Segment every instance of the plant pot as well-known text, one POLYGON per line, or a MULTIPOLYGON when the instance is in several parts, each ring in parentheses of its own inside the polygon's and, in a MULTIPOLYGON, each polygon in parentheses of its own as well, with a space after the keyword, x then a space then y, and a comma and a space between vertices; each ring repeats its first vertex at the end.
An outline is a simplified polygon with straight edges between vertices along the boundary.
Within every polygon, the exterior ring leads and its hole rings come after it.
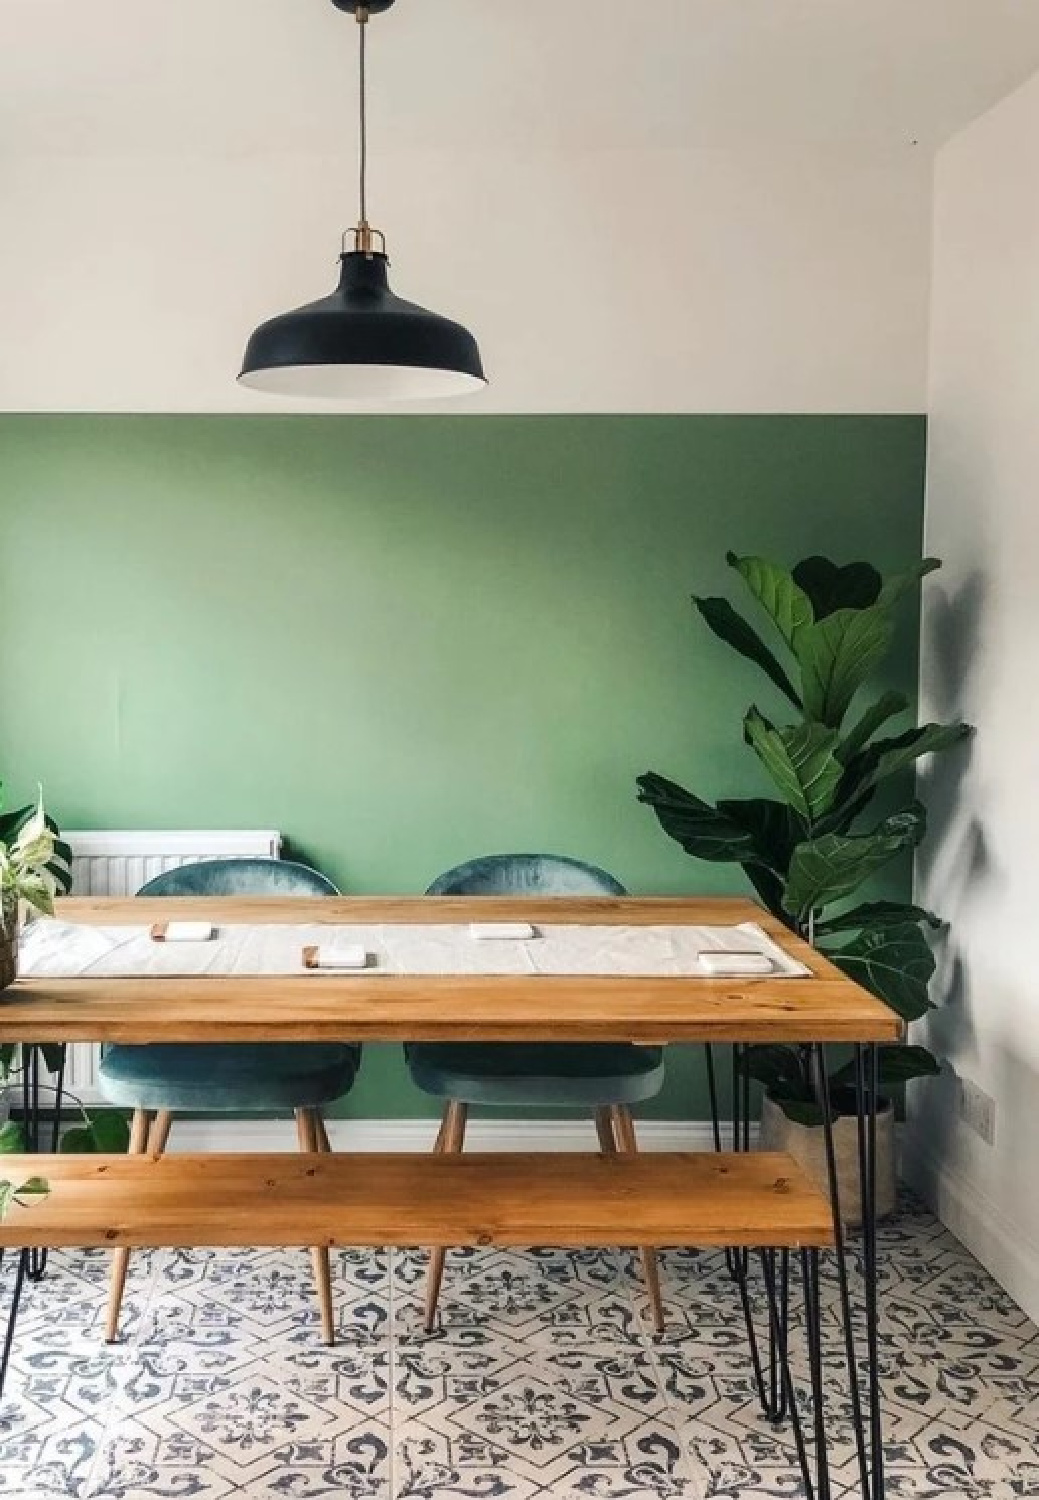
MULTIPOLYGON (((762 1102, 759 1150, 783 1152, 791 1156, 828 1197, 829 1191, 825 1138, 822 1126, 805 1126, 790 1120, 766 1093, 762 1102)), ((839 1114, 833 1125, 834 1150, 842 1221, 848 1225, 858 1227, 861 1223, 857 1119, 851 1114, 839 1114)), ((876 1193, 878 1218, 893 1214, 896 1204, 895 1137, 895 1117, 891 1101, 882 1100, 876 1118, 876 1193)), ((840 1108, 840 1101, 835 1097, 834 1104, 840 1108)))

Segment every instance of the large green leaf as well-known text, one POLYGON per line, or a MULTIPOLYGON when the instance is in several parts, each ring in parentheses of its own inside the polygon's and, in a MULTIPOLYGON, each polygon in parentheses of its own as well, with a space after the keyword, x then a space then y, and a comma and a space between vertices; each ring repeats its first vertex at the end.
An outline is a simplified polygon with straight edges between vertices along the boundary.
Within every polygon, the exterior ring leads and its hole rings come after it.
POLYGON ((876 702, 865 710, 860 718, 847 733, 837 749, 838 758, 846 765, 865 747, 872 736, 891 718, 909 709, 909 699, 901 692, 887 691, 876 702))
POLYGON ((744 721, 745 735, 784 798, 811 825, 830 808, 843 775, 843 768, 834 753, 837 740, 836 732, 814 723, 778 728, 773 727, 755 708, 751 708, 744 721))
POLYGON ((130 1142, 130 1131, 128 1121, 122 1112, 115 1110, 99 1110, 89 1112, 89 1126, 96 1152, 103 1154, 120 1154, 128 1151, 130 1142))
POLYGON ((79 1125, 68 1129, 62 1135, 59 1146, 60 1152, 64 1154, 94 1154, 96 1149, 93 1134, 88 1125, 79 1125))
POLYGON ((784 878, 762 865, 752 862, 746 862, 742 867, 747 878, 761 902, 772 914, 789 926, 791 921, 782 904, 784 885, 784 878))
POLYGON ((865 880, 876 873, 909 845, 906 833, 892 829, 859 836, 828 835, 800 843, 793 852, 783 897, 784 909, 799 921, 805 921, 812 910, 851 895, 865 880))
POLYGON ((788 570, 763 558, 751 556, 741 557, 730 551, 726 557, 727 563, 740 574, 754 597, 779 630, 788 646, 792 647, 798 634, 813 622, 814 617, 811 602, 808 596, 797 584, 788 570))
POLYGON ((128 1150, 130 1139, 129 1126, 125 1117, 119 1110, 102 1109, 90 1112, 81 1123, 65 1131, 60 1140, 60 1152, 67 1154, 122 1154, 128 1150))
POLYGON ((0 1127, 0 1154, 18 1154, 25 1151, 25 1138, 21 1124, 7 1119, 0 1127))
POLYGON ((718 811, 747 831, 751 837, 755 859, 776 872, 785 874, 794 847, 804 839, 807 830, 803 821, 786 803, 772 799, 721 799, 717 804, 718 811))
POLYGON ((652 808, 665 832, 693 856, 714 862, 741 862, 754 856, 753 840, 747 830, 718 810, 675 783, 655 773, 647 773, 637 778, 639 800, 652 808))
POLYGON ((693 602, 710 629, 725 643, 759 666, 794 706, 800 710, 801 701, 787 673, 775 656, 752 628, 726 599, 717 597, 694 597, 693 602))
POLYGON ((814 930, 817 936, 840 932, 857 931, 867 927, 901 926, 910 923, 927 923, 933 930, 943 926, 942 920, 932 912, 916 904, 887 900, 861 904, 844 912, 817 920, 814 930))
POLYGON ((896 603, 925 577, 942 566, 941 561, 935 558, 925 558, 905 572, 895 575, 885 583, 881 591, 878 601, 882 606, 889 606, 896 603))
POLYGON ((825 1118, 824 1112, 809 1094, 786 1084, 781 1084, 769 1089, 770 1096, 786 1116, 793 1122, 809 1128, 814 1128, 823 1125, 825 1118))
POLYGON ((841 608, 865 609, 877 602, 883 583, 882 577, 871 564, 860 562, 839 566, 826 557, 811 556, 798 563, 792 571, 792 578, 810 599, 816 621, 824 618, 841 608))
POLYGON ((741 862, 746 875, 763 904, 782 921, 790 921, 782 907, 782 891, 792 849, 805 837, 807 830, 804 821, 787 803, 772 799, 723 799, 717 803, 718 811, 745 829, 753 840, 753 856, 741 862))
POLYGON ((902 840, 903 847, 907 849, 914 848, 920 844, 925 836, 927 828, 927 809, 920 801, 915 800, 906 807, 889 815, 872 830, 874 835, 883 836, 895 835, 902 840))
POLYGON ((843 972, 884 1001, 907 1022, 917 1020, 933 1007, 928 997, 928 987, 935 970, 935 958, 919 925, 909 922, 902 926, 884 926, 873 929, 865 929, 849 942, 838 947, 824 945, 824 951, 843 972))
POLYGON ((751 1077, 765 1085, 774 1095, 777 1091, 785 1089, 790 1093, 797 1091, 806 1092, 808 1097, 812 1097, 810 1087, 797 1053, 793 1046, 778 1045, 755 1045, 748 1050, 748 1070, 751 1077))
MULTIPOLYGON (((924 1046, 896 1044, 878 1047, 878 1066, 879 1082, 882 1088, 890 1089, 919 1077, 939 1075, 941 1069, 938 1061, 924 1046)), ((852 1059, 833 1075, 831 1082, 840 1085, 855 1085, 855 1065, 852 1059)))
POLYGON ((902 735, 875 742, 848 764, 848 783, 854 783, 850 794, 856 799, 869 789, 909 768, 921 757, 951 748, 972 733, 971 726, 961 723, 947 724, 930 723, 905 731, 902 735))
POLYGON ((894 625, 888 611, 876 606, 863 610, 842 609, 799 631, 793 647, 801 668, 804 710, 807 716, 833 728, 839 728, 855 694, 883 662, 891 643, 894 625))

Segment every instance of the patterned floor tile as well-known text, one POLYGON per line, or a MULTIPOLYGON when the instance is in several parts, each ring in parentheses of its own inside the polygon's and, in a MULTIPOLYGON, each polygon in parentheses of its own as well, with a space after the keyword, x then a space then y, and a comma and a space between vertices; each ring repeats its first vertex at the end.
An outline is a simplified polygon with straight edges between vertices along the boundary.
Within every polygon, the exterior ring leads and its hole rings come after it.
MULTIPOLYGON (((652 1332, 638 1258, 630 1252, 460 1251, 449 1255, 438 1318, 431 1335, 422 1328, 426 1252, 339 1252, 334 1257, 337 1345, 322 1346, 310 1262, 306 1252, 159 1252, 132 1257, 121 1344, 102 1343, 108 1256, 97 1252, 55 1255, 45 1281, 28 1288, 0 1421, 0 1500, 425 1500, 791 1500, 802 1493, 790 1426, 775 1427, 761 1415, 738 1291, 721 1252, 667 1251, 660 1258, 668 1325, 662 1338, 652 1332)), ((898 1217, 882 1227, 883 1291, 880 1339, 890 1500, 1039 1500, 1039 1331, 929 1214, 908 1199, 898 1217)), ((839 1332, 840 1287, 829 1257, 821 1288, 827 1339, 823 1400, 831 1435, 834 1500, 851 1500, 858 1493, 851 1396, 839 1332)), ((809 1370, 797 1316, 790 1349, 794 1381, 809 1410, 809 1370)), ((746 1290, 756 1324, 764 1335, 768 1307, 756 1262, 746 1290)), ((854 1323, 861 1332, 865 1316, 856 1299, 854 1323)))

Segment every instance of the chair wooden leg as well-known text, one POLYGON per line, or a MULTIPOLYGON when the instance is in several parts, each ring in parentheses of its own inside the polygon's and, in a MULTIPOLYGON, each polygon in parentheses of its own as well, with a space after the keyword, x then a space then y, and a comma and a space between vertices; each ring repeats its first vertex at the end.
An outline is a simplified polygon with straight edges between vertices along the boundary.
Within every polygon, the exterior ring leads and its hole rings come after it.
MULTIPOLYGON (((323 1342, 330 1347, 335 1344, 335 1317, 332 1293, 330 1259, 327 1247, 312 1247, 311 1255, 319 1302, 323 1342)), ((322 1136, 327 1144, 323 1123, 315 1109, 301 1108, 296 1110, 297 1128, 300 1150, 306 1153, 316 1153, 323 1150, 322 1136)))
POLYGON ((325 1121, 320 1111, 316 1108, 313 1113, 318 1151, 324 1154, 330 1154, 332 1150, 325 1121))
POLYGON ((444 1150, 444 1143, 446 1138, 451 1107, 449 1103, 444 1106, 433 1148, 434 1154, 442 1154, 444 1150))
MULTIPOLYGON (((640 1252, 646 1286, 650 1302, 655 1331, 661 1335, 665 1330, 665 1322, 657 1259, 654 1249, 644 1246, 640 1252)), ((634 1122, 629 1107, 621 1105, 611 1106, 611 1118, 619 1149, 624 1154, 636 1154, 638 1149, 634 1122)))
MULTIPOLYGON (((459 1154, 463 1149, 468 1109, 467 1104, 457 1101, 450 1101, 445 1108, 440 1129, 434 1150, 439 1154, 459 1154)), ((425 1307, 425 1331, 432 1332, 435 1326, 437 1309, 443 1276, 446 1253, 445 1247, 435 1247, 430 1252, 430 1260, 427 1276, 425 1307)))
POLYGON ((601 1106, 595 1110, 595 1120, 600 1149, 602 1155, 611 1155, 616 1153, 617 1147, 614 1137, 610 1106, 601 1106))
MULTIPOLYGON (((130 1251, 124 1247, 113 1252, 105 1335, 106 1342, 111 1343, 117 1341, 120 1315, 128 1271, 130 1251)), ((151 1115, 149 1111, 138 1109, 133 1114, 128 1151, 133 1155, 144 1154, 147 1149, 151 1124, 151 1115)))
POLYGON ((147 1145, 148 1154, 153 1157, 160 1157, 165 1151, 168 1142, 172 1121, 172 1112, 167 1109, 156 1114, 149 1133, 147 1145))

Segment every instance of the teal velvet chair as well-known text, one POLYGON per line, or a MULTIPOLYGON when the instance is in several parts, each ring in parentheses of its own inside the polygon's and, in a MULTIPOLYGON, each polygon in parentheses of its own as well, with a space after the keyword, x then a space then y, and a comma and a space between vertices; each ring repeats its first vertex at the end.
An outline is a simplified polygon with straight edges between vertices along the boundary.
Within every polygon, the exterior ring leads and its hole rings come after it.
MULTIPOLYGON (((461 1152, 470 1105, 506 1108, 568 1108, 593 1110, 602 1152, 635 1153, 638 1144, 630 1106, 656 1096, 664 1081, 663 1049, 625 1044, 408 1043, 405 1052, 411 1079, 423 1091, 445 1102, 435 1149, 439 1153, 461 1152)), ((454 868, 437 878, 428 889, 428 895, 475 896, 625 896, 624 887, 604 870, 567 857, 538 854, 488 855, 454 868)), ((426 1297, 426 1329, 433 1330, 443 1273, 445 1251, 431 1250, 426 1297)), ((663 1311, 655 1252, 647 1247, 641 1253, 655 1327, 663 1332, 663 1311)), ((619 1239, 625 1226, 618 1225, 619 1239)))
MULTIPOLYGON (((192 1044, 112 1045, 103 1052, 99 1067, 100 1086, 110 1104, 133 1109, 130 1151, 160 1155, 166 1147, 174 1113, 195 1111, 230 1115, 281 1110, 294 1111, 301 1151, 330 1150, 322 1110, 351 1089, 360 1061, 359 1047, 343 1044, 234 1044, 192 1044)), ((337 888, 320 873, 292 861, 247 858, 204 861, 165 872, 147 883, 137 894, 142 897, 193 896, 267 896, 322 897, 338 895, 337 888)), ((316 1247, 311 1251, 320 1306, 324 1342, 335 1342, 329 1254, 326 1248, 316 1247)), ((128 1250, 115 1250, 106 1329, 108 1342, 116 1339, 129 1259, 128 1250)))

